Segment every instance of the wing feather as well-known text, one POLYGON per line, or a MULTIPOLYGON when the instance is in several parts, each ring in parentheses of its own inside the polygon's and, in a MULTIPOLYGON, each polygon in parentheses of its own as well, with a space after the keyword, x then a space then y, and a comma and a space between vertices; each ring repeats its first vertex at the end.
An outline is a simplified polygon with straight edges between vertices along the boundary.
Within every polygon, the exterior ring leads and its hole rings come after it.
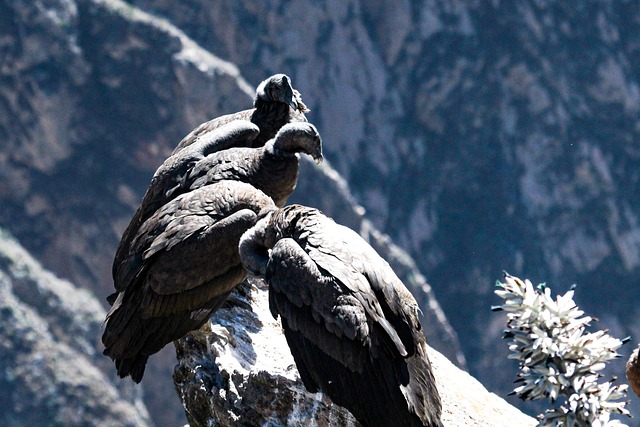
POLYGON ((229 216, 199 229, 197 234, 191 234, 166 250, 158 253, 153 265, 149 269, 147 273, 147 281, 154 292, 163 295, 167 295, 188 290, 201 285, 206 279, 217 277, 227 272, 230 266, 240 264, 237 246, 241 235, 256 222, 257 214, 249 209, 243 209, 233 213, 229 216))
POLYGON ((203 324, 207 319, 223 302, 231 290, 247 276, 239 260, 238 247, 240 236, 255 223, 259 211, 276 206, 268 196, 248 184, 232 181, 224 181, 209 185, 180 196, 157 211, 141 228, 121 269, 124 279, 129 279, 118 293, 108 314, 102 339, 105 346, 104 353, 114 359, 120 376, 131 375, 135 382, 141 380, 147 358, 168 343, 203 324))
POLYGON ((309 236, 305 248, 313 260, 354 294, 371 318, 382 327, 399 355, 406 356, 413 354, 415 347, 412 330, 405 322, 404 310, 397 305, 400 301, 394 285, 398 279, 385 261, 355 232, 328 219, 320 223, 309 236))
POLYGON ((192 145, 165 160, 155 173, 141 203, 124 232, 114 258, 113 269, 113 275, 116 291, 122 290, 131 279, 130 272, 120 271, 122 264, 126 264, 133 241, 139 236, 141 227, 160 208, 188 190, 196 188, 189 178, 190 171, 202 163, 206 163, 208 154, 225 148, 250 144, 259 133, 259 128, 248 120, 234 120, 225 124, 194 140, 192 145))
MULTIPOLYGON (((183 138, 176 147, 172 153, 174 155, 201 140, 209 138, 211 134, 221 127, 229 123, 236 121, 250 121, 255 109, 246 110, 217 117, 199 125, 183 138)), ((247 140, 247 144, 237 145, 235 146, 250 146, 247 140)))
POLYGON ((282 316, 290 327, 300 332, 316 345, 346 366, 355 371, 361 370, 369 337, 369 325, 363 308, 353 296, 344 293, 343 289, 330 277, 323 274, 304 250, 292 239, 280 239, 273 248, 267 268, 266 279, 270 285, 272 314, 282 316))
POLYGON ((323 390, 337 404, 347 407, 364 425, 378 426, 399 425, 440 427, 441 404, 426 351, 425 339, 418 320, 415 300, 383 259, 358 235, 326 218, 317 210, 293 205, 272 213, 270 227, 265 232, 263 244, 267 248, 275 239, 265 277, 270 285, 270 302, 273 311, 280 314, 285 334, 305 386, 312 392, 323 390))
MULTIPOLYGON (((184 242, 184 250, 191 249, 210 233, 214 236, 222 231, 222 227, 215 227, 216 224, 234 213, 243 209, 249 209, 255 212, 273 203, 269 197, 247 184, 233 181, 220 181, 200 188, 180 196, 166 204, 142 225, 130 246, 129 253, 121 260, 115 280, 117 291, 125 291, 151 264, 156 263, 152 259, 167 251, 171 251, 174 246, 184 242)), ((241 216, 227 221, 236 227, 251 226, 254 219, 241 216)), ((170 258, 166 257, 162 260, 171 263, 170 258)), ((236 254, 237 245, 231 249, 236 254)))

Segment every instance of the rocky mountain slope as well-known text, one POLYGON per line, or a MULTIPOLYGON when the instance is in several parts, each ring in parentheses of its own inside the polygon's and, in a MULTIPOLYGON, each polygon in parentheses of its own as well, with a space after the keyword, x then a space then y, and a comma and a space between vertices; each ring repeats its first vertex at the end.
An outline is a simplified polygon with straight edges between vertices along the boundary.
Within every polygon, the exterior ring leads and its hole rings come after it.
POLYGON ((148 412, 141 400, 140 391, 110 375, 103 373, 106 361, 97 349, 97 337, 106 312, 90 291, 79 289, 67 281, 58 278, 46 270, 16 241, 5 230, 0 229, 0 354, 0 409, 0 424, 18 426, 122 425, 135 427, 152 425, 148 412))
MULTIPOLYGON (((111 291, 110 263, 120 235, 154 171, 183 135, 206 118, 248 107, 254 84, 276 71, 289 74, 312 111, 308 116, 322 134, 327 158, 344 179, 313 179, 314 168, 305 168, 295 200, 316 206, 369 237, 420 295, 432 345, 462 366, 465 358, 472 373, 491 389, 506 394, 516 373, 505 368, 506 347, 498 339, 505 320, 491 312, 493 284, 503 270, 548 284, 560 292, 577 282, 577 301, 616 336, 639 336, 639 322, 632 301, 638 297, 640 260, 638 114, 640 106, 639 5, 628 1, 571 5, 548 1, 482 2, 405 0, 401 2, 291 2, 272 0, 266 2, 133 0, 58 0, 26 2, 0 1, 0 206, 0 221, 45 267, 102 297, 111 291)), ((166 402, 149 407, 152 418, 161 419, 167 405, 168 369, 176 360, 171 350, 157 357, 165 386, 153 384, 145 395, 147 402, 166 402)), ((336 176, 329 168, 321 176, 336 176)))

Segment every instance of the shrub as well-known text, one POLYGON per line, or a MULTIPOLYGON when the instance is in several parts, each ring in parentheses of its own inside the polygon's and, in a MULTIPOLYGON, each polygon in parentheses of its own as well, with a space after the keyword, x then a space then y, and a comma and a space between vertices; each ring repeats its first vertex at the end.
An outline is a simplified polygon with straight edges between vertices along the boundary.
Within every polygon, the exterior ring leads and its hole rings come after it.
POLYGON ((587 332, 586 329, 594 319, 588 316, 583 316, 584 312, 578 308, 573 299, 573 289, 553 300, 551 290, 543 284, 534 289, 530 281, 505 274, 504 282, 498 282, 495 293, 504 300, 502 305, 493 307, 493 311, 505 311, 507 315, 507 326, 503 338, 510 340, 509 349, 512 353, 509 358, 518 360, 520 370, 513 393, 525 400, 549 398, 554 406, 538 416, 539 427, 625 426, 618 420, 610 420, 611 414, 630 414, 625 407, 628 402, 619 400, 626 397, 627 384, 613 385, 614 380, 598 383, 602 376, 600 372, 610 360, 620 357, 616 350, 627 341, 614 338, 605 331, 587 332))

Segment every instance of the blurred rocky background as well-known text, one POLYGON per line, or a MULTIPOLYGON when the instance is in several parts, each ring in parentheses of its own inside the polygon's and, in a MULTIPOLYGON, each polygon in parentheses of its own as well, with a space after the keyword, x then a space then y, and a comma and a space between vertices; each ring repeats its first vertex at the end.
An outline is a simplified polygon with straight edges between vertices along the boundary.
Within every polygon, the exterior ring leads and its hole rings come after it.
POLYGON ((2 411, 0 424, 10 426, 38 426, 105 425, 140 426, 151 425, 150 417, 141 398, 141 391, 131 383, 122 382, 109 373, 108 363, 99 350, 97 334, 106 312, 90 291, 78 288, 69 282, 58 278, 46 270, 13 238, 5 230, 0 229, 0 370, 0 407, 2 411))
MULTIPOLYGON (((633 1, 572 3, 548 1, 311 1, 99 0, 0 0, 0 223, 5 254, 0 257, 0 305, 3 317, 0 402, 9 419, 37 425, 34 399, 52 397, 51 409, 67 405, 53 396, 91 399, 93 391, 58 393, 54 387, 77 389, 56 379, 56 387, 43 383, 59 375, 76 379, 82 370, 106 395, 99 409, 118 401, 131 423, 175 426, 186 422, 170 376, 177 359, 171 346, 152 359, 141 388, 115 380, 111 362, 100 355, 100 324, 112 285, 110 269, 115 248, 155 169, 184 135, 208 118, 250 107, 256 83, 275 72, 287 73, 311 110, 307 117, 320 131, 328 164, 320 169, 305 163, 295 201, 315 206, 363 234, 389 260, 422 304, 429 343, 502 397, 511 389, 516 371, 500 338, 505 318, 490 312, 495 282, 504 271, 550 285, 558 294, 577 284, 576 301, 616 337, 640 337, 640 313, 633 302, 640 293, 640 29, 640 4, 633 1), (46 281, 20 279, 11 271, 15 254, 46 273, 46 281), (13 378, 22 378, 39 389, 10 394, 13 378), (79 318, 59 321, 55 307, 66 307, 79 318), (65 283, 55 295, 45 283, 65 283)), ((623 378, 622 360, 612 372, 623 378)), ((640 415, 635 395, 631 411, 640 415)), ((513 398, 511 403, 532 409, 513 398)))

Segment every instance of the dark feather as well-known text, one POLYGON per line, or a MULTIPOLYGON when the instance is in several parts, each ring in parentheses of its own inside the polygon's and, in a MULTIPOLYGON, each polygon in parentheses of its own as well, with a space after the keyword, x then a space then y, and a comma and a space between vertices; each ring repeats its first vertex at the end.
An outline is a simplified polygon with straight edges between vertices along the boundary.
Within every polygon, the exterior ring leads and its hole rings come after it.
POLYGON ((131 375, 134 381, 140 381, 144 372, 144 366, 149 356, 157 352, 168 343, 201 326, 222 303, 231 290, 246 277, 246 271, 242 268, 237 248, 241 235, 255 223, 261 211, 275 208, 271 198, 248 184, 235 181, 220 181, 180 195, 160 208, 141 226, 119 268, 121 287, 108 314, 102 340, 105 347, 104 353, 114 359, 120 377, 131 375))
MULTIPOLYGON (((131 279, 131 270, 125 268, 128 264, 140 260, 130 259, 128 253, 134 239, 139 235, 150 237, 142 228, 144 222, 159 208, 184 193, 223 180, 234 180, 248 183, 270 196, 278 206, 283 205, 294 189, 297 183, 299 164, 297 153, 305 153, 310 155, 318 162, 322 160, 322 148, 321 139, 314 125, 305 122, 285 125, 266 145, 258 148, 234 147, 204 155, 212 143, 199 141, 187 147, 165 161, 155 174, 141 205, 124 233, 115 257, 113 267, 113 276, 116 290, 121 290, 131 279)), ((248 121, 237 121, 225 125, 211 133, 217 135, 214 145, 223 142, 255 138, 258 129, 248 121)), ((175 227, 170 229, 176 234, 172 240, 164 241, 170 236, 158 236, 149 250, 153 252, 157 248, 185 238, 199 227, 197 220, 193 218, 189 223, 190 230, 185 227, 175 227)), ((175 218, 165 218, 164 220, 181 221, 179 216, 175 218)))
POLYGON ((201 124, 181 140, 174 150, 173 154, 192 144, 199 138, 227 123, 237 120, 247 120, 258 126, 261 134, 247 146, 256 147, 264 145, 268 140, 273 138, 280 128, 284 125, 291 122, 302 122, 306 121, 305 113, 309 111, 302 101, 300 93, 292 88, 290 78, 283 74, 276 74, 261 82, 256 91, 256 95, 254 99, 254 108, 218 117, 201 124))
POLYGON ((123 273, 119 271, 120 267, 128 252, 133 239, 138 233, 141 225, 162 206, 179 195, 189 190, 191 186, 191 181, 186 180, 192 168, 217 148, 236 145, 250 141, 256 137, 259 132, 257 126, 247 121, 236 121, 225 125, 208 134, 206 138, 201 139, 178 154, 165 160, 155 173, 139 207, 131 220, 122 237, 114 258, 113 269, 113 276, 116 290, 121 290, 129 280, 123 278, 123 273))
POLYGON ((269 285, 270 308, 274 316, 280 316, 286 338, 306 387, 311 391, 323 391, 336 403, 349 409, 364 426, 440 426, 441 403, 426 351, 426 342, 418 317, 418 307, 416 301, 387 263, 357 234, 345 227, 336 224, 317 210, 293 204, 275 211, 260 221, 242 236, 240 243, 240 256, 245 268, 254 274, 263 275, 269 285))
POLYGON ((211 154, 194 165, 187 178, 191 190, 207 184, 221 180, 237 180, 251 184, 271 197, 278 206, 282 206, 294 190, 297 183, 299 167, 298 153, 308 154, 314 158, 318 163, 322 161, 322 141, 315 127, 309 123, 294 123, 283 126, 273 139, 267 142, 264 146, 257 148, 232 148, 211 154))
POLYGON ((291 122, 307 122, 304 113, 308 111, 302 100, 299 92, 292 88, 290 78, 283 74, 276 74, 262 81, 256 91, 253 109, 218 117, 202 124, 187 135, 178 145, 172 154, 156 172, 140 206, 124 232, 114 258, 112 272, 116 290, 120 290, 123 283, 117 279, 122 276, 118 268, 128 250, 132 239, 138 232, 138 227, 160 207, 187 190, 192 184, 185 181, 186 174, 197 162, 207 155, 233 147, 260 147, 275 136, 282 126, 291 122))

